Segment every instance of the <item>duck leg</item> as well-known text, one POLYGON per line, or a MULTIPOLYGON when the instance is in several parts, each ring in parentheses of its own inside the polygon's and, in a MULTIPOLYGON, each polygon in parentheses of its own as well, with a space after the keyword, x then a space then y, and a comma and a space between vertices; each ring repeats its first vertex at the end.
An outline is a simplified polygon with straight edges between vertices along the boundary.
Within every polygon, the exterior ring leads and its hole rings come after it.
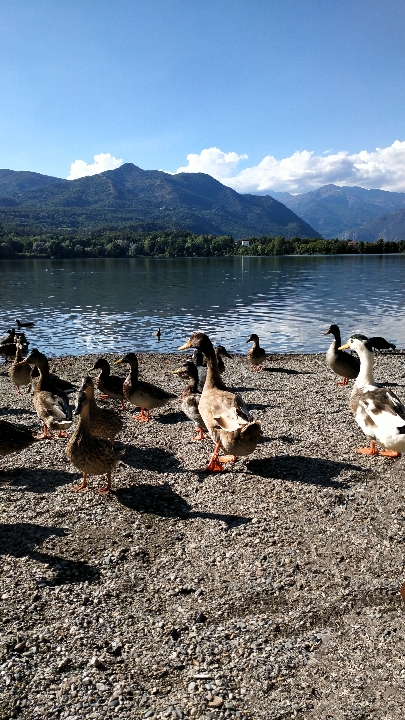
POLYGON ((150 417, 149 410, 144 408, 141 408, 141 410, 140 414, 132 416, 135 420, 136 419, 141 422, 145 422, 149 421, 150 417))
POLYGON ((68 433, 64 431, 60 430, 59 429, 57 437, 68 437, 68 433))
POLYGON ((191 441, 193 442, 200 441, 206 438, 201 427, 197 427, 196 429, 195 427, 195 432, 198 434, 192 438, 191 441))
POLYGON ((118 410, 120 411, 125 410, 125 407, 124 400, 121 401, 121 406, 119 406, 118 410))
POLYGON ((81 484, 82 485, 74 486, 70 489, 75 492, 79 492, 80 491, 88 488, 87 479, 87 473, 83 473, 83 480, 81 484))
POLYGON ((211 472, 222 471, 223 467, 218 460, 218 457, 221 443, 217 442, 212 456, 205 470, 211 472))
POLYGON ((96 491, 99 494, 103 494, 105 495, 109 493, 111 489, 111 472, 110 472, 108 473, 107 474, 107 485, 101 488, 96 491))
POLYGON ((336 384, 339 386, 346 386, 348 383, 349 378, 344 376, 343 381, 338 381, 336 384))
POLYGON ((356 450, 357 453, 371 455, 379 455, 379 450, 377 449, 374 441, 370 441, 370 448, 366 447, 362 448, 356 450))
POLYGON ((53 435, 52 434, 48 432, 48 426, 44 424, 43 435, 34 436, 39 440, 45 439, 49 439, 53 437, 53 435))

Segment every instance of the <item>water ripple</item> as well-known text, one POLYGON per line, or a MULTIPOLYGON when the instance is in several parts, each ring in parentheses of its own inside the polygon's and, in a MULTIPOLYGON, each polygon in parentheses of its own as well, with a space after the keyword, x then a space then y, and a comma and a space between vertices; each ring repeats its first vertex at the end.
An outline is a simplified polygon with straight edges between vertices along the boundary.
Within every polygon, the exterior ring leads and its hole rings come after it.
POLYGON ((383 335, 400 347, 405 346, 405 286, 403 282, 405 256, 397 256, 273 258, 223 258, 103 260, 70 260, 61 265, 59 261, 3 261, 0 297, 4 330, 13 324, 16 316, 37 323, 28 333, 31 343, 51 355, 135 351, 173 352, 194 329, 205 330, 216 343, 221 342, 235 352, 247 352, 246 340, 252 331, 260 336, 261 344, 271 352, 323 352, 329 341, 322 334, 333 321, 341 326, 343 339, 355 331, 370 335, 383 335), (158 326, 162 329, 161 343, 151 334, 158 326))

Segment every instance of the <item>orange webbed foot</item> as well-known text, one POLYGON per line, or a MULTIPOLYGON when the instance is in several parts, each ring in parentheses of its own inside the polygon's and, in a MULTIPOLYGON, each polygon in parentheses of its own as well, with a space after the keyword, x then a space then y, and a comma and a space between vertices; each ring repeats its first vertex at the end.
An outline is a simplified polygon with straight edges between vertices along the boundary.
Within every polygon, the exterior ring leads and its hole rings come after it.
POLYGON ((205 439, 205 436, 203 432, 202 428, 197 427, 195 430, 197 434, 197 435, 192 438, 191 441, 194 442, 200 441, 205 439))
POLYGON ((376 447, 374 441, 371 441, 369 449, 368 447, 366 447, 357 449, 356 452, 360 454, 373 455, 371 456, 379 455, 379 451, 376 447))
POLYGON ((216 460, 211 460, 207 466, 204 470, 204 472, 216 472, 223 471, 224 467, 216 460))
POLYGON ((220 463, 233 463, 237 460, 237 456, 233 455, 228 455, 224 456, 220 456, 218 459, 220 463))
POLYGON ((83 480, 81 484, 81 485, 76 486, 72 486, 71 490, 74 492, 79 492, 83 490, 88 489, 87 478, 87 474, 85 473, 83 473, 83 480))
POLYGON ((387 457, 391 457, 396 458, 401 457, 401 453, 397 451, 390 450, 387 450, 383 451, 379 451, 379 455, 387 457))

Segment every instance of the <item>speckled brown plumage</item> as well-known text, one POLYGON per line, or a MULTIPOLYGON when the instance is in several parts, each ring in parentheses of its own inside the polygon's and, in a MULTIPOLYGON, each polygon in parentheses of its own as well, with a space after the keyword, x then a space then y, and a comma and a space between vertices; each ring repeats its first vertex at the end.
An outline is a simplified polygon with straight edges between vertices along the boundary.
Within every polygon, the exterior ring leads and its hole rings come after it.
POLYGON ((83 379, 80 390, 86 393, 89 403, 89 409, 90 429, 92 434, 101 438, 109 438, 113 444, 116 435, 123 429, 123 422, 120 416, 114 410, 107 408, 102 408, 97 405, 94 394, 94 385, 92 377, 88 376, 83 379))

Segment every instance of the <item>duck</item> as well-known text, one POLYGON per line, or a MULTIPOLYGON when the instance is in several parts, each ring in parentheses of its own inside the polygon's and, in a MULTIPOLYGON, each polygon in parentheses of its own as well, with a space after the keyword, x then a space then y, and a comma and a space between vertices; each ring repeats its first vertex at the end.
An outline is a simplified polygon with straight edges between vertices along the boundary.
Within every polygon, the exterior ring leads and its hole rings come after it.
POLYGON ((246 343, 250 342, 254 343, 252 348, 248 350, 247 356, 251 363, 252 370, 258 371, 262 370, 262 364, 266 358, 266 351, 260 347, 258 334, 253 333, 249 337, 246 343))
POLYGON ((95 436, 91 431, 90 404, 86 392, 81 390, 78 394, 74 414, 80 416, 77 426, 68 442, 66 449, 66 455, 73 465, 83 473, 82 484, 72 487, 72 490, 78 492, 88 488, 87 475, 107 475, 107 484, 96 491, 101 494, 108 494, 112 487, 111 472, 118 463, 124 451, 115 449, 107 439, 95 436))
POLYGON ((232 355, 230 355, 224 346, 220 345, 215 348, 215 351, 217 359, 218 369, 221 375, 222 374, 223 374, 226 368, 222 358, 224 357, 231 358, 232 358, 232 355))
POLYGON ((35 323, 33 322, 22 322, 18 319, 15 319, 14 323, 15 322, 19 329, 22 328, 31 328, 35 326, 35 323))
POLYGON ((25 426, 17 424, 1 419, 0 422, 0 456, 5 456, 14 452, 20 452, 34 443, 37 442, 37 438, 33 434, 31 430, 25 426))
POLYGON ((89 409, 90 429, 92 434, 98 437, 110 439, 113 445, 116 435, 123 429, 123 422, 120 416, 114 410, 107 408, 102 408, 98 406, 95 400, 93 379, 89 376, 87 376, 82 379, 80 390, 86 393, 89 403, 89 409))
POLYGON ((14 343, 15 339, 15 328, 11 328, 6 331, 6 332, 0 339, 0 345, 6 345, 4 344, 14 343))
POLYGON ((360 363, 357 357, 351 355, 345 352, 341 348, 341 336, 339 326, 333 323, 324 334, 325 335, 332 334, 334 338, 327 351, 326 356, 326 364, 338 375, 344 378, 342 381, 338 381, 336 384, 340 386, 347 386, 349 379, 357 379, 360 369, 360 363))
POLYGON ((59 389, 57 385, 52 382, 49 371, 49 365, 47 357, 42 353, 38 349, 34 348, 24 361, 32 365, 37 365, 40 375, 36 383, 33 398, 33 402, 38 416, 43 423, 44 427, 43 434, 39 439, 46 439, 53 436, 49 431, 58 430, 58 437, 66 436, 66 430, 72 425, 72 414, 67 395, 59 389))
POLYGON ((31 365, 24 360, 23 361, 22 348, 21 344, 17 341, 16 346, 16 350, 15 359, 8 372, 12 381, 17 387, 18 394, 21 395, 20 386, 30 385, 31 381, 31 365))
POLYGON ((215 351, 211 341, 207 335, 201 332, 193 332, 187 342, 178 349, 183 350, 191 348, 200 349, 207 359, 207 376, 199 404, 199 411, 209 434, 215 445, 214 451, 206 468, 208 472, 223 471, 225 463, 234 462, 240 457, 249 455, 256 449, 261 433, 261 422, 253 420, 249 410, 241 396, 228 390, 223 382, 219 371, 215 351), (221 446, 228 455, 219 457, 219 453, 221 446))
POLYGON ((101 371, 96 380, 96 385, 100 393, 99 398, 102 399, 117 399, 121 401, 120 411, 125 409, 123 388, 124 378, 116 375, 111 375, 110 364, 105 358, 98 358, 91 370, 101 370, 101 371))
POLYGON ((160 326, 158 329, 152 332, 152 336, 155 337, 157 337, 158 342, 160 342, 161 336, 161 331, 160 326))
POLYGON ((0 354, 4 359, 5 363, 14 359, 16 355, 17 351, 17 345, 14 341, 9 343, 5 343, 0 346, 0 354))
POLYGON ((204 432, 206 428, 203 420, 198 409, 201 396, 197 389, 199 380, 198 371, 197 367, 193 361, 188 360, 180 367, 172 372, 190 380, 180 397, 180 404, 183 411, 188 418, 195 424, 196 436, 192 438, 192 441, 200 441, 205 439, 204 432))
POLYGON ((397 396, 388 388, 380 387, 375 384, 373 373, 374 355, 370 340, 362 334, 354 334, 339 349, 348 349, 356 351, 360 359, 360 370, 351 394, 349 407, 354 416, 356 421, 366 436, 370 438, 370 446, 357 449, 358 453, 391 457, 399 457, 405 450, 405 406, 397 396), (385 449, 383 450, 377 449, 376 442, 385 449))
POLYGON ((131 367, 123 386, 124 396, 132 405, 142 408, 140 414, 133 416, 137 420, 143 422, 149 421, 150 417, 150 410, 161 407, 171 400, 178 396, 148 382, 142 381, 138 379, 138 360, 135 353, 131 352, 115 362, 116 365, 125 362, 131 367))
POLYGON ((396 349, 396 345, 389 342, 384 338, 380 336, 377 336, 369 338, 369 342, 373 349, 374 350, 386 350, 390 349, 394 350, 396 349))
MULTIPOLYGON (((61 378, 55 374, 50 372, 49 375, 53 385, 55 385, 58 390, 67 395, 77 391, 77 388, 73 384, 66 380, 61 378)), ((30 376, 30 390, 34 393, 38 383, 40 376, 40 372, 37 366, 33 365, 31 369, 30 376)))

